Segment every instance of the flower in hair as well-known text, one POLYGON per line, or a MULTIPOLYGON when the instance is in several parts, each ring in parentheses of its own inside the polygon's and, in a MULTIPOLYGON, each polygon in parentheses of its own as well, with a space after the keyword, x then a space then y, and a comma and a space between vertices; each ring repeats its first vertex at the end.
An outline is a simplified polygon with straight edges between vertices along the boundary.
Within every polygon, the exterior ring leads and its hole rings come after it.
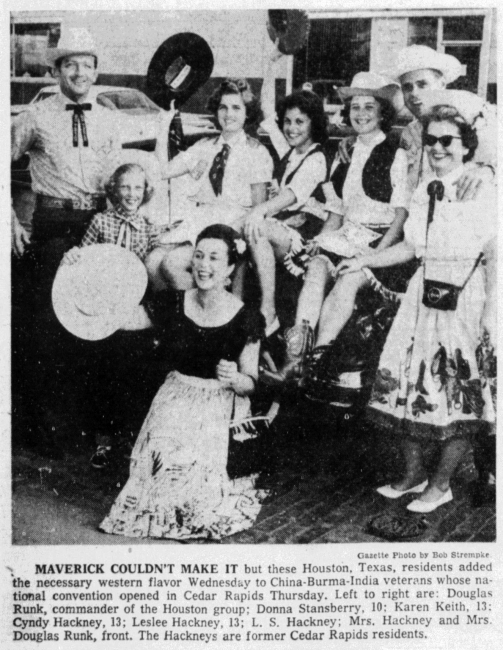
POLYGON ((240 255, 244 254, 244 253, 246 249, 246 243, 243 239, 239 238, 235 240, 235 245, 237 253, 240 255))

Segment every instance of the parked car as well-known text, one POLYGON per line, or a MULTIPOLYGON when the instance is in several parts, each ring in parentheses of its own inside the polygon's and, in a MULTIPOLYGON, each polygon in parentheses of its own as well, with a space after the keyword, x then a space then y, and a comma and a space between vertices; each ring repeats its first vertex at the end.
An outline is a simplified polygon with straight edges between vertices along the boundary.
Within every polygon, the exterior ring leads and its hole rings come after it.
MULTIPOLYGON (((117 112, 117 117, 119 121, 123 147, 147 150, 154 150, 156 137, 158 115, 163 110, 142 92, 136 89, 114 86, 94 85, 90 91, 90 96, 99 104, 117 112)), ((189 144, 203 135, 218 133, 211 116, 189 113, 182 113, 182 125, 189 144)), ((51 85, 41 89, 29 104, 11 106, 11 116, 15 116, 34 104, 44 100, 60 92, 59 85, 51 85)))
MULTIPOLYGON (((155 150, 158 116, 162 109, 142 92, 136 89, 116 86, 95 85, 90 90, 97 103, 116 112, 122 140, 122 147, 151 151, 155 150)), ((31 178, 29 168, 29 156, 25 155, 11 164, 11 191, 15 208, 19 218, 25 225, 29 224, 34 207, 34 196, 31 190, 31 178)), ((212 116, 181 112, 181 119, 186 142, 189 146, 202 137, 219 133, 213 121, 212 116)), ((13 117, 28 109, 31 105, 47 99, 60 91, 59 85, 55 84, 42 87, 29 104, 11 105, 11 116, 13 117)))

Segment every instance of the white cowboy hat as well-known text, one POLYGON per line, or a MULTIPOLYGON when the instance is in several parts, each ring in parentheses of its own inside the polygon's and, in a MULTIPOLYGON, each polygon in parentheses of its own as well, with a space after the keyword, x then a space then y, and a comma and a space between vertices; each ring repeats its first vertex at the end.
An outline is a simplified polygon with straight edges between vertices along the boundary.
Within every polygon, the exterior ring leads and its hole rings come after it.
POLYGON ((403 107, 403 96, 399 84, 387 78, 382 75, 370 72, 359 72, 354 76, 350 86, 338 88, 338 92, 343 102, 344 101, 354 96, 370 96, 382 98, 390 102, 397 112, 403 107))
POLYGON ((390 74, 393 78, 399 80, 401 76, 409 72, 426 69, 431 69, 439 71, 443 76, 447 84, 452 82, 465 73, 465 67, 454 56, 439 52, 425 45, 413 45, 402 49, 398 52, 396 65, 390 74))
POLYGON ((46 48, 46 62, 53 68, 57 60, 72 55, 90 55, 98 57, 95 42, 89 31, 85 28, 71 27, 64 31, 59 40, 57 47, 46 48))
POLYGON ((440 90, 425 91, 422 96, 422 100, 427 111, 435 106, 442 105, 446 105, 455 108, 468 124, 472 126, 478 117, 483 117, 485 109, 484 102, 479 96, 466 90, 444 89, 440 90))
POLYGON ((97 244, 81 248, 81 258, 75 264, 62 264, 59 268, 54 281, 52 291, 52 303, 57 318, 66 329, 77 337, 88 340, 100 340, 109 336, 119 329, 135 306, 139 305, 147 286, 147 273, 144 265, 134 253, 114 244, 97 244))

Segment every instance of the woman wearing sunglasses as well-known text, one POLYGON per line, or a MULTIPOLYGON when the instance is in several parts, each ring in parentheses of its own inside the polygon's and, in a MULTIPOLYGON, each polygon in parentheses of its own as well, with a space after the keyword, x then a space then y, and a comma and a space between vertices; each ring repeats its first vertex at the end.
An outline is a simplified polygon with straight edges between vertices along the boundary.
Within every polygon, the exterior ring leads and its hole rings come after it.
POLYGON ((449 105, 444 101, 434 107, 424 121, 424 145, 434 174, 422 181, 413 196, 402 242, 375 254, 341 262, 336 270, 342 274, 358 271, 365 267, 380 268, 405 262, 416 256, 422 259, 422 263, 409 285, 384 347, 369 404, 373 420, 400 435, 405 459, 405 473, 393 483, 378 488, 378 493, 393 500, 411 492, 417 497, 406 507, 413 512, 430 512, 452 500, 451 478, 470 443, 470 437, 482 436, 495 419, 494 396, 491 379, 495 366, 496 314, 496 195, 490 188, 475 200, 461 202, 456 199, 456 182, 464 171, 464 164, 473 158, 478 142, 473 125, 475 117, 464 101, 464 91, 449 91, 449 105), (423 463, 424 446, 435 441, 439 446, 438 462, 432 474, 428 475, 423 463))

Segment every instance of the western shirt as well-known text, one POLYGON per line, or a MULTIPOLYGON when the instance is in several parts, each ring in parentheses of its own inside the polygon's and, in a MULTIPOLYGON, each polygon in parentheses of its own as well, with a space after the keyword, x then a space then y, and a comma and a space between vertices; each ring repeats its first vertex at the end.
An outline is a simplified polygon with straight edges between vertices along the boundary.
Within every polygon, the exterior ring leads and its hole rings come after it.
POLYGON ((63 199, 72 199, 84 205, 89 195, 103 194, 105 183, 118 165, 121 148, 120 134, 114 112, 89 99, 92 108, 84 113, 89 144, 85 148, 79 124, 78 137, 78 146, 73 146, 72 122, 73 112, 65 107, 74 103, 59 91, 54 96, 33 105, 13 119, 11 129, 11 160, 18 160, 23 154, 28 153, 30 157, 30 169, 32 180, 32 188, 34 192, 63 199))

